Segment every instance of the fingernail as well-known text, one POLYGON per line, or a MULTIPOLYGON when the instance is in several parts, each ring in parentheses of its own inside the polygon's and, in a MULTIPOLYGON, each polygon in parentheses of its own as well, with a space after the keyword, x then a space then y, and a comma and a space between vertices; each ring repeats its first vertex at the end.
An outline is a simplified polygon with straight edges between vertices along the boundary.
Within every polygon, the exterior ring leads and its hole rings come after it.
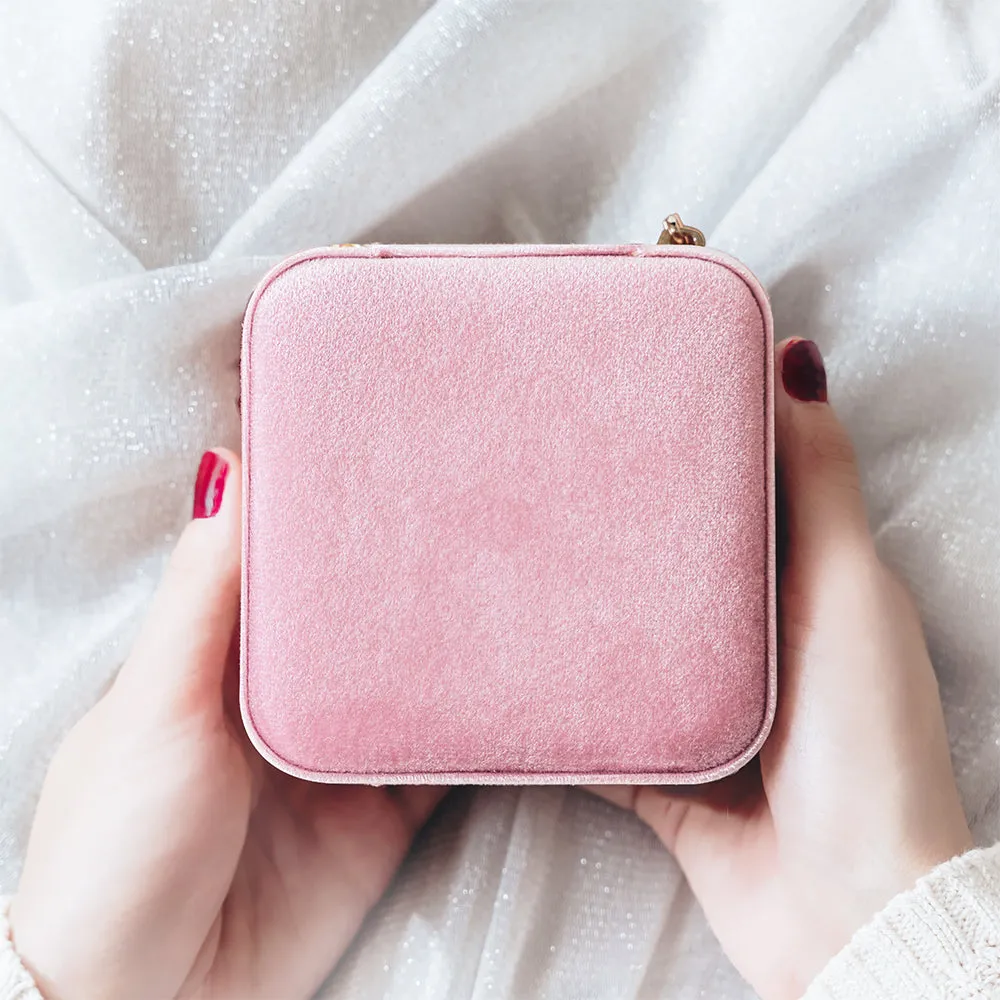
POLYGON ((192 519, 209 518, 215 516, 221 508, 225 485, 229 469, 229 463, 213 451, 207 451, 203 455, 199 465, 194 491, 192 519))
POLYGON ((787 394, 799 401, 814 402, 828 402, 826 373, 822 357, 816 344, 810 340, 800 339, 788 344, 782 355, 781 364, 782 383, 787 394))

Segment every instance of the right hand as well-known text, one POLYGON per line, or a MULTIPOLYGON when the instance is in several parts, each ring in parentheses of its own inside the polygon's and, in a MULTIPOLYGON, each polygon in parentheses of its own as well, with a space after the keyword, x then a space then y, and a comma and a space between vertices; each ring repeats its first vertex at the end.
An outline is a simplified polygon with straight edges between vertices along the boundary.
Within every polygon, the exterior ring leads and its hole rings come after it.
POLYGON ((905 588, 880 561, 868 529, 852 447, 827 400, 825 372, 817 349, 809 341, 791 340, 777 347, 776 437, 787 544, 780 580, 778 710, 772 734, 754 763, 727 780, 699 788, 601 788, 600 794, 636 811, 674 854, 730 960, 765 1000, 791 1000, 800 996, 826 963, 895 895, 910 888, 929 869, 973 846, 955 783, 937 684, 913 601, 905 588))

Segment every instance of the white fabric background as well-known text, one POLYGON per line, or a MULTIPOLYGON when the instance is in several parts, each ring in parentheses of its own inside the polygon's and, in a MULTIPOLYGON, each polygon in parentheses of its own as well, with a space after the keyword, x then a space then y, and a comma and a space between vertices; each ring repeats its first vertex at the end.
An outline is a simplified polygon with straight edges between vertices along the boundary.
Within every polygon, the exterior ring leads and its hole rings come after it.
MULTIPOLYGON (((1000 838, 1000 688, 997 496, 1000 281, 1000 11, 994 2, 756 0, 753 4, 643 0, 239 2, 220 0, 0 0, 0 891, 14 888, 45 763, 63 731, 89 706, 121 659, 187 509, 195 463, 204 445, 235 442, 239 317, 256 279, 278 257, 307 246, 339 241, 638 241, 655 239, 662 215, 675 210, 753 268, 771 291, 779 333, 814 337, 828 356, 832 396, 857 439, 880 549, 916 589, 940 677, 961 791, 979 841, 1000 838)), ((576 791, 503 789, 461 793, 445 808, 329 988, 334 997, 748 997, 749 992, 725 961, 670 859, 636 823, 576 791)))

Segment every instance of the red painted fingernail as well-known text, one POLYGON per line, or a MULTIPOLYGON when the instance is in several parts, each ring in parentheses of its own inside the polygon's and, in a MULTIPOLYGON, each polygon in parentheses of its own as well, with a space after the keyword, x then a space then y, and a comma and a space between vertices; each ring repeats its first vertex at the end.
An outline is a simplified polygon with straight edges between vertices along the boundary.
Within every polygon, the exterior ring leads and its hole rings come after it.
POLYGON ((213 517, 218 513, 221 507, 225 485, 229 469, 229 463, 215 452, 207 451, 203 455, 199 465, 194 491, 192 518, 197 519, 213 517))
POLYGON ((782 383, 787 394, 799 401, 816 402, 828 402, 826 373, 822 357, 816 344, 809 340, 799 339, 787 345, 782 355, 781 364, 782 383))

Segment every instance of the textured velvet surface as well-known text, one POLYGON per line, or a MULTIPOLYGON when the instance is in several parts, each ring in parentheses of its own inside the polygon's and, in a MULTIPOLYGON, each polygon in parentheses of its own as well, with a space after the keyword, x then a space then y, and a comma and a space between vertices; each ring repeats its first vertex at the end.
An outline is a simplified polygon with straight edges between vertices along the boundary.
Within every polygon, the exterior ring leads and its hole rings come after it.
POLYGON ((243 347, 245 522, 242 702, 247 728, 264 755, 292 772, 324 780, 420 781, 704 780, 734 770, 755 751, 770 724, 774 698, 770 321, 759 285, 733 261, 705 251, 639 247, 401 247, 319 250, 293 259, 267 276, 248 308, 243 347))

